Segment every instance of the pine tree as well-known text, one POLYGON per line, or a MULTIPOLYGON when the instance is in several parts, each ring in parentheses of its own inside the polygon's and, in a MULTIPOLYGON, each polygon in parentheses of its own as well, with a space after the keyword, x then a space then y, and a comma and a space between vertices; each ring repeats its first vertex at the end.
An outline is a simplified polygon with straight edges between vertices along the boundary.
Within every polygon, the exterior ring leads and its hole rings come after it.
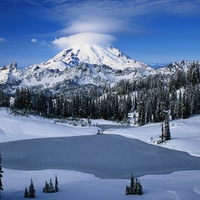
POLYGON ((58 184, 58 179, 56 174, 55 179, 55 192, 58 192, 59 191, 58 184))
POLYGON ((170 128, 169 123, 169 116, 167 112, 165 116, 164 127, 164 139, 166 140, 170 140, 171 138, 170 128))
POLYGON ((0 107, 3 107, 4 105, 4 94, 3 90, 0 90, 0 107))
POLYGON ((26 110, 30 111, 31 107, 31 94, 29 89, 28 86, 25 90, 24 95, 25 93, 24 100, 24 106, 25 110, 26 110))
POLYGON ((43 189, 43 193, 48 193, 49 191, 49 183, 48 185, 47 181, 45 181, 45 185, 43 189))
POLYGON ((19 109, 20 107, 20 91, 18 87, 15 92, 14 103, 13 107, 15 108, 13 109, 19 109))
POLYGON ((27 198, 29 197, 28 190, 26 186, 25 188, 24 197, 27 198))
POLYGON ((186 91, 183 95, 183 101, 182 99, 183 104, 182 111, 182 119, 185 119, 189 117, 190 115, 190 108, 188 96, 186 95, 186 91))
POLYGON ((3 187, 2 180, 1 180, 3 176, 2 174, 3 172, 1 164, 2 160, 1 153, 0 154, 0 199, 1 197, 1 191, 3 191, 3 187))
POLYGON ((141 181, 138 181, 138 185, 137 192, 138 195, 142 195, 143 193, 143 188, 140 182, 141 181))
POLYGON ((162 122, 161 127, 161 135, 160 136, 162 144, 163 143, 165 138, 164 136, 165 136, 164 124, 162 122))
POLYGON ((58 192, 59 188, 58 187, 58 180, 56 175, 55 178, 55 189, 53 183, 52 184, 52 180, 51 178, 48 184, 46 180, 45 182, 45 185, 43 189, 43 192, 46 193, 51 193, 58 192))
POLYGON ((129 188, 126 184, 125 194, 128 195, 130 194, 129 189, 129 188))
POLYGON ((48 98, 48 113, 50 116, 54 114, 54 110, 53 107, 54 109, 53 102, 53 98, 51 92, 48 98))
POLYGON ((182 109, 183 105, 182 100, 182 94, 180 90, 179 95, 179 97, 176 102, 175 107, 175 111, 176 117, 177 119, 181 118, 182 114, 182 109))
POLYGON ((135 175, 131 174, 130 186, 130 190, 129 188, 131 194, 135 193, 134 192, 135 184, 134 176, 135 175))
POLYGON ((130 186, 127 186, 126 184, 125 194, 127 195, 131 194, 132 195, 142 195, 143 193, 143 188, 140 182, 137 178, 135 180, 134 177, 131 173, 130 186))
POLYGON ((144 92, 140 94, 139 93, 138 101, 137 106, 138 104, 137 108, 138 114, 138 125, 141 126, 145 124, 145 102, 144 100, 145 96, 144 92))
POLYGON ((35 198, 35 192, 36 192, 34 188, 34 185, 32 180, 31 178, 31 183, 29 187, 29 198, 35 198))
POLYGON ((135 185, 133 189, 133 194, 137 194, 138 188, 138 181, 136 177, 135 184, 135 185))
POLYGON ((49 186, 49 192, 51 193, 55 192, 54 187, 52 181, 52 179, 50 179, 49 186))
POLYGON ((152 105, 150 100, 150 96, 148 100, 147 99, 146 110, 146 121, 147 123, 151 123, 152 121, 152 105))

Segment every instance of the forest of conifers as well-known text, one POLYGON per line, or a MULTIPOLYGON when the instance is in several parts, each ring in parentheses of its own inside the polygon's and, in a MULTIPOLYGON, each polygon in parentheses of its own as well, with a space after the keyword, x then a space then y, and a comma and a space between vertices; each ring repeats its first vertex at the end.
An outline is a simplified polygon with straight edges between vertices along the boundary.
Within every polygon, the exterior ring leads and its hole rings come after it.
POLYGON ((69 117, 80 118, 100 119, 100 118, 119 121, 127 120, 128 113, 135 113, 136 119, 136 123, 141 126, 147 123, 159 122, 163 121, 167 111, 169 114, 171 119, 187 118, 191 115, 200 113, 200 77, 199 62, 192 62, 186 71, 177 68, 176 73, 169 75, 170 74, 162 75, 164 74, 151 75, 135 80, 127 80, 125 79, 118 82, 112 87, 108 85, 101 88, 93 86, 84 86, 70 92, 70 90, 64 93, 54 93, 49 90, 37 91, 33 91, 32 88, 25 87, 21 88, 17 88, 14 94, 9 94, 4 91, 0 91, 0 107, 9 107, 13 112, 18 111, 25 114, 34 114, 51 118, 65 118, 69 117))

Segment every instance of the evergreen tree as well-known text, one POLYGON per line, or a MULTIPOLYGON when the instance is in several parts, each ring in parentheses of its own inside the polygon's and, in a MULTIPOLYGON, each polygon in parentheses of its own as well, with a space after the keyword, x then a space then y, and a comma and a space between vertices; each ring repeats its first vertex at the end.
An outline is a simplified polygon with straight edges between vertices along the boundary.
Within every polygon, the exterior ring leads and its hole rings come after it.
POLYGON ((58 187, 58 180, 56 175, 55 178, 55 189, 53 183, 52 184, 52 180, 51 178, 48 184, 46 180, 45 182, 45 185, 43 189, 43 192, 46 193, 51 193, 58 192, 59 188, 58 187))
POLYGON ((164 139, 166 140, 170 140, 171 138, 170 128, 169 123, 169 116, 167 112, 165 116, 164 127, 164 139))
POLYGON ((138 182, 137 193, 138 195, 142 195, 143 193, 143 188, 139 180, 138 182))
POLYGON ((43 193, 48 193, 49 191, 49 183, 48 185, 47 181, 45 181, 45 185, 43 189, 43 193))
POLYGON ((134 188, 133 186, 133 194, 137 194, 138 188, 138 181, 136 177, 134 188))
POLYGON ((182 109, 182 119, 185 119, 189 117, 190 115, 190 108, 188 96, 186 95, 186 91, 183 95, 183 101, 182 99, 183 104, 182 109))
POLYGON ((128 195, 130 194, 129 188, 130 187, 126 185, 125 194, 128 195))
POLYGON ((34 185, 32 180, 31 178, 31 182, 29 188, 29 198, 35 198, 35 192, 36 192, 34 188, 34 185))
POLYGON ((130 192, 133 193, 134 191, 135 185, 135 181, 134 176, 135 175, 131 174, 130 185, 130 192))
POLYGON ((47 99, 48 105, 48 112, 47 110, 48 115, 52 116, 54 114, 54 110, 53 101, 52 93, 51 92, 49 96, 48 97, 48 101, 47 99))
POLYGON ((143 188, 140 182, 137 178, 135 180, 134 177, 131 173, 130 186, 127 186, 126 184, 125 194, 127 195, 131 194, 132 195, 142 195, 143 193, 143 188))
POLYGON ((24 197, 27 198, 29 197, 28 190, 26 186, 25 188, 24 197))
POLYGON ((120 112, 119 107, 118 95, 116 93, 113 97, 113 116, 114 120, 119 120, 120 117, 118 116, 120 116, 119 113, 120 112))
POLYGON ((183 105, 182 100, 182 94, 180 90, 179 93, 179 97, 176 102, 175 107, 176 118, 178 119, 181 118, 182 114, 182 109, 183 105))
POLYGON ((18 87, 15 92, 14 101, 14 109, 16 109, 21 108, 20 97, 21 99, 20 95, 20 91, 18 87))
POLYGON ((50 179, 49 186, 49 192, 51 193, 55 192, 54 187, 52 181, 52 179, 50 179))
POLYGON ((165 136, 164 124, 162 122, 161 127, 161 135, 160 136, 162 144, 163 143, 165 139, 164 135, 165 136))
POLYGON ((3 90, 0 90, 0 107, 3 107, 4 105, 4 94, 3 90))
POLYGON ((24 94, 24 106, 25 110, 26 110, 30 111, 31 107, 31 94, 29 88, 27 87, 24 92, 25 96, 24 94))
POLYGON ((59 191, 58 184, 58 179, 56 174, 55 179, 55 192, 58 192, 59 191))
POLYGON ((1 162, 2 164, 2 160, 1 153, 0 154, 0 199, 1 197, 1 191, 3 191, 2 177, 3 177, 2 173, 4 173, 2 169, 1 162))
POLYGON ((172 118, 173 121, 176 117, 176 114, 175 109, 176 111, 175 107, 176 109, 177 95, 176 91, 174 88, 172 92, 171 91, 170 104, 170 114, 172 118))
POLYGON ((137 105, 138 117, 138 125, 141 126, 145 124, 145 103, 144 98, 145 100, 145 95, 144 93, 140 93, 138 99, 137 105))
POLYGON ((37 96, 37 110, 40 116, 41 115, 46 116, 47 112, 47 95, 46 97, 45 92, 40 92, 37 96))
POLYGON ((25 92, 25 88, 22 87, 20 91, 20 108, 18 109, 22 109, 25 108, 25 96, 26 96, 25 92))
POLYGON ((152 106, 151 102, 150 97, 149 97, 146 104, 146 123, 151 123, 152 121, 152 106))

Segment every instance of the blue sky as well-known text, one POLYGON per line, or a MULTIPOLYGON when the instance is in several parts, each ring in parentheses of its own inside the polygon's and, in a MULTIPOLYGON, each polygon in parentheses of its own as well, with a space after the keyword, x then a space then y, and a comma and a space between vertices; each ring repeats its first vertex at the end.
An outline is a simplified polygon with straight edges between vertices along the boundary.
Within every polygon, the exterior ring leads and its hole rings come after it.
POLYGON ((200 0, 180 0, 99 0, 19 0, 0 0, 0 6, 1 10, 0 15, 0 66, 8 65, 13 61, 17 62, 19 67, 23 67, 44 62, 51 58, 64 49, 79 43, 84 43, 86 42, 100 44, 111 44, 118 48, 123 52, 132 58, 147 63, 168 63, 181 60, 200 61, 200 0))

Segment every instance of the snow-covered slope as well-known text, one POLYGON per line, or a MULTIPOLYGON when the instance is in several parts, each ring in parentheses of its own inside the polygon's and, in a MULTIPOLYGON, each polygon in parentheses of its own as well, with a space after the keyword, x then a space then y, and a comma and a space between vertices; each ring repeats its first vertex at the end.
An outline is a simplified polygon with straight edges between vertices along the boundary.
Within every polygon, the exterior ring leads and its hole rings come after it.
POLYGON ((104 48, 100 46, 96 45, 93 45, 86 44, 82 45, 77 45, 69 49, 64 50, 53 58, 48 61, 47 62, 40 65, 41 67, 54 68, 55 70, 55 62, 60 64, 60 62, 64 63, 68 66, 76 66, 81 64, 85 64, 85 63, 93 65, 95 64, 100 65, 106 65, 114 69, 124 70, 124 69, 129 67, 137 69, 140 68, 144 70, 153 70, 145 64, 141 62, 136 61, 127 56, 118 49, 112 46, 108 45, 107 44, 104 48))
POLYGON ((187 70, 188 68, 191 63, 190 61, 182 60, 183 61, 175 62, 174 62, 161 68, 157 69, 157 73, 164 74, 173 74, 178 70, 188 71, 187 70))
POLYGON ((116 82, 122 79, 129 79, 141 77, 151 74, 155 74, 156 70, 141 62, 133 60, 124 54, 116 48, 109 45, 102 47, 95 45, 91 45, 86 44, 82 45, 79 45, 65 50, 46 62, 41 63, 37 65, 33 65, 23 69, 17 69, 16 63, 6 67, 0 69, 1 85, 7 84, 11 87, 26 86, 34 86, 42 88, 51 88, 53 89, 63 87, 67 88, 76 85, 90 84, 98 86, 106 84, 111 84, 116 82), (15 85, 14 83, 10 80, 15 80, 15 85))
MULTIPOLYGON (((80 164, 79 172, 57 169, 50 169, 50 163, 46 162, 47 170, 40 170, 36 169, 31 171, 30 169, 24 170, 15 169, 15 170, 8 169, 3 166, 7 159, 5 150, 1 149, 3 170, 4 171, 2 180, 3 184, 2 199, 17 200, 23 200, 24 188, 29 186, 32 177, 36 192, 36 199, 53 200, 57 199, 62 200, 68 199, 73 200, 85 199, 108 200, 113 199, 117 200, 134 199, 146 200, 148 199, 171 200, 177 199, 184 200, 193 199, 195 200, 200 198, 200 181, 199 176, 200 170, 184 171, 179 171, 169 174, 165 174, 155 175, 149 174, 139 178, 144 189, 144 194, 141 196, 125 196, 125 190, 126 184, 130 184, 130 179, 101 179, 91 174, 80 173, 82 166, 80 164), (54 181, 55 173, 58 177, 59 186, 60 192, 51 194, 42 193, 42 188, 44 187, 45 181, 49 181, 51 177, 54 181)), ((25 140, 24 142, 30 141, 27 139, 40 138, 67 137, 76 136, 77 139, 81 135, 94 135, 90 137, 100 137, 95 135, 97 131, 98 127, 88 126, 82 127, 81 125, 75 126, 63 123, 55 123, 51 120, 36 116, 23 117, 19 116, 16 117, 8 114, 5 109, 0 109, 0 143, 4 142, 15 141, 25 140)), ((200 137, 199 130, 200 116, 196 115, 188 119, 172 121, 171 124, 172 140, 168 141, 165 145, 161 145, 161 147, 176 149, 190 153, 200 157, 200 137)), ((126 137, 136 138, 152 144, 150 138, 156 138, 160 133, 160 123, 146 125, 142 127, 123 128, 119 127, 108 129, 104 134, 119 134, 126 137)), ((108 127, 114 122, 103 120, 92 120, 92 124, 103 124, 108 127)), ((148 168, 152 162, 151 158, 145 160, 139 156, 136 165, 145 162, 148 168)), ((124 157, 128 156, 120 145, 107 145, 112 148, 120 150, 124 157)), ((36 149, 34 147, 30 153, 24 149, 24 156, 19 158, 24 162, 29 158, 28 155, 36 149)), ((76 146, 78 149, 70 154, 69 158, 81 155, 76 151, 82 151, 81 146, 76 146)), ((69 154, 60 147, 60 154, 56 155, 60 158, 64 155, 69 154)), ((6 153, 11 157, 19 156, 15 150, 6 153)), ((107 154, 110 154, 110 151, 105 153, 104 162, 109 162, 107 154)), ((155 151, 146 151, 147 155, 155 155, 155 151)), ((45 145, 40 145, 41 150, 48 151, 45 145)), ((44 159, 44 164, 48 157, 52 159, 52 154, 48 154, 44 159)), ((119 162, 118 164, 126 168, 126 163, 119 162)), ((37 157, 32 157, 33 162, 41 155, 37 153, 37 157)), ((12 159, 13 164, 19 163, 19 160, 12 159)), ((90 157, 86 155, 85 158, 86 162, 90 161, 90 157)), ((104 144, 99 140, 97 148, 104 144)), ((82 145, 86 149, 90 146, 84 143, 82 145)), ((180 166, 188 164, 185 162, 179 162, 180 166)), ((138 149, 143 147, 140 145, 132 147, 138 149)), ((152 168, 157 174, 157 168, 152 168)), ((94 162, 91 168, 91 172, 95 164, 94 162)), ((164 163, 164 158, 159 161, 164 163)), ((111 170, 116 171, 115 166, 111 170)), ((114 154, 119 158, 119 154, 114 154)), ((90 150, 90 155, 93 153, 90 150)), ((97 155, 93 154, 94 158, 97 155)))
POLYGON ((20 70, 17 69, 17 64, 18 63, 14 62, 12 63, 8 66, 6 66, 2 68, 0 68, 0 84, 3 84, 8 82, 13 83, 14 83, 20 80, 21 78, 21 74, 20 70))

